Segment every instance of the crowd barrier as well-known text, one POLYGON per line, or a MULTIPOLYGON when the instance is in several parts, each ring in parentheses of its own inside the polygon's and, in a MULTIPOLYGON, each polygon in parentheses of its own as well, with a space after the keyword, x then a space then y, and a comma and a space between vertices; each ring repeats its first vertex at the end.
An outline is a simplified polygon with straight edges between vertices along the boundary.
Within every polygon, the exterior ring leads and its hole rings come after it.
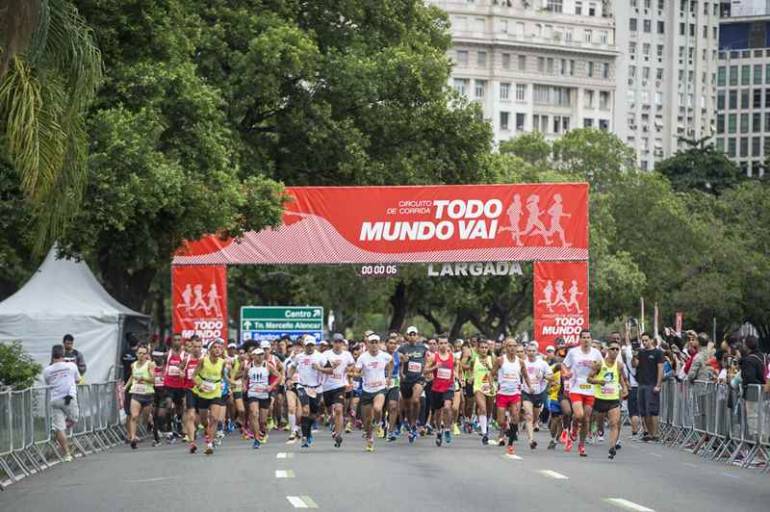
POLYGON ((697 381, 691 382, 665 381, 661 391, 660 439, 665 445, 689 451, 702 457, 748 468, 757 468, 765 472, 770 470, 770 395, 764 392, 760 385, 749 385, 744 391, 725 384, 697 381))
MULTIPOLYGON (((25 389, 0 391, 0 489, 25 477, 49 468, 63 460, 63 454, 55 440, 51 428, 50 389, 40 386, 25 389)), ((126 436, 125 428, 121 419, 120 407, 122 386, 116 381, 78 385, 79 420, 67 431, 72 457, 80 457, 99 452, 122 443, 126 436)))

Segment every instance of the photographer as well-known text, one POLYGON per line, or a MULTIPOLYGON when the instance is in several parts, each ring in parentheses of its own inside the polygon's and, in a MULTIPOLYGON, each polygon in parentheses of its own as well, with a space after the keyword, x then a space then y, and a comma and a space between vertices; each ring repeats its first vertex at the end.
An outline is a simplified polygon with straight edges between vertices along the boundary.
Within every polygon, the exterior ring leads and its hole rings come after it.
POLYGON ((66 430, 78 420, 79 412, 77 398, 77 383, 81 377, 77 367, 74 363, 65 361, 65 349, 63 345, 54 345, 52 349, 52 364, 43 370, 43 378, 47 386, 51 386, 50 394, 52 413, 52 427, 55 432, 56 439, 64 453, 64 461, 68 462, 72 460, 67 441, 66 430))

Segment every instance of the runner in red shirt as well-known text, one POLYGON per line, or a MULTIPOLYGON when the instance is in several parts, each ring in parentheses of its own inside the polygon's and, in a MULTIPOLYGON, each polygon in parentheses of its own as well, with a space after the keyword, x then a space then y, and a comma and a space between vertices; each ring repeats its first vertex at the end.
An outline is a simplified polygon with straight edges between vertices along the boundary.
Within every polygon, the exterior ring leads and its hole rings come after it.
POLYGON ((185 422, 186 441, 190 443, 190 453, 194 453, 198 450, 195 442, 195 438, 197 419, 195 404, 195 396, 192 391, 194 384, 194 376, 198 365, 202 357, 202 340, 195 334, 191 339, 191 348, 190 353, 186 354, 182 365, 184 385, 186 391, 185 400, 186 413, 184 422, 185 422))
POLYGON ((448 337, 442 334, 438 339, 438 352, 431 358, 424 371, 433 374, 430 401, 433 414, 433 421, 437 431, 436 445, 440 447, 442 442, 451 443, 452 406, 454 397, 454 386, 455 364, 454 356, 450 349, 448 337))
POLYGON ((172 339, 171 347, 165 357, 165 365, 163 365, 163 384, 167 391, 167 395, 173 403, 174 413, 173 432, 169 432, 169 440, 182 435, 185 409, 185 398, 186 390, 184 374, 182 368, 186 355, 183 349, 181 335, 175 334, 172 339))

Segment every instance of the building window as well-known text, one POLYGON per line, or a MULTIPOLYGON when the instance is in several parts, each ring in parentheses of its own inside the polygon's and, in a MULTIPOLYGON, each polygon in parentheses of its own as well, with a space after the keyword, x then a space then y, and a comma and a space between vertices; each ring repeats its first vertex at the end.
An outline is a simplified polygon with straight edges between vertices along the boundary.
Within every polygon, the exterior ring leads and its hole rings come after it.
POLYGON ((603 78, 608 79, 609 77, 609 71, 610 67, 609 63, 603 63, 603 67, 602 72, 603 78))
MULTIPOLYGON (((721 87, 726 85, 726 67, 724 66, 720 66, 718 67, 717 78, 717 86, 721 87)), ((768 70, 770 70, 770 65, 768 65, 768 70)))
POLYGON ((650 33, 651 31, 651 20, 647 19, 643 20, 643 29, 645 33, 650 33))
POLYGON ((475 87, 474 94, 475 98, 479 99, 484 98, 486 86, 486 81, 484 80, 475 80, 475 87))
POLYGON ((599 108, 602 110, 610 110, 610 93, 607 91, 599 91, 599 108))
POLYGON ((752 132, 757 133, 761 132, 762 130, 762 121, 761 117, 762 117, 761 113, 753 113, 752 116, 752 132))
POLYGON ((510 69, 511 63, 511 57, 510 53, 502 53, 502 67, 507 70, 510 69))
POLYGON ((469 81, 468 79, 463 79, 455 78, 453 82, 453 87, 459 94, 464 95, 468 94, 466 93, 469 81))
POLYGON ((591 118, 584 118, 583 121, 583 127, 586 128, 592 128, 593 126, 593 119, 591 118))
POLYGON ((630 18, 629 21, 629 27, 630 31, 635 32, 636 32, 638 28, 637 25, 637 19, 635 18, 630 18))
POLYGON ((720 134, 724 133, 725 123, 724 114, 717 114, 716 127, 716 131, 719 135, 720 134))
POLYGON ((587 64, 587 71, 588 77, 593 77, 594 75, 594 63, 590 61, 587 64))
POLYGON ((737 114, 729 114, 728 117, 728 133, 731 134, 737 133, 736 132, 737 114))
POLYGON ((500 129, 505 131, 509 130, 509 121, 510 113, 508 112, 502 111, 499 113, 500 123, 500 129))
POLYGON ((753 95, 752 104, 753 108, 757 109, 761 108, 762 104, 762 90, 760 89, 754 89, 753 91, 753 95))
POLYGON ((548 0, 546 6, 546 10, 548 11, 560 13, 563 12, 563 0, 548 0))
POLYGON ((749 131, 749 114, 747 113, 743 113, 741 114, 740 115, 740 133, 748 133, 749 131))
POLYGON ((477 54, 477 65, 480 66, 486 66, 487 62, 487 52, 485 51, 479 51, 477 54))
POLYGON ((589 109, 593 109, 594 107, 594 91, 592 90, 584 90, 583 94, 584 98, 584 108, 589 109))
POLYGON ((761 63, 753 66, 753 83, 756 85, 760 85, 764 82, 762 82, 763 78, 763 71, 761 63))
POLYGON ((731 109, 737 109, 737 91, 735 90, 730 90, 729 93, 729 97, 728 108, 731 109))
POLYGON ((729 157, 736 157, 736 139, 734 138, 728 138, 727 141, 728 141, 727 148, 727 153, 729 157))
POLYGON ((740 94, 741 98, 741 109, 748 109, 750 101, 749 100, 749 90, 747 89, 743 89, 740 94))
POLYGON ((549 74, 554 74, 554 59, 550 57, 546 59, 546 72, 549 74))
POLYGON ((584 29, 584 41, 588 43, 591 43, 592 41, 592 30, 590 29, 584 29))
POLYGON ((510 83, 500 83, 499 93, 501 101, 502 100, 509 100, 510 90, 510 83))
POLYGON ((740 152, 739 156, 741 157, 745 157, 749 156, 749 141, 748 137, 743 137, 741 138, 740 139, 740 152))
POLYGON ((738 65, 734 65, 729 67, 729 85, 733 86, 738 85, 738 65))
POLYGON ((598 122, 599 129, 605 131, 609 130, 609 121, 605 119, 599 119, 598 122))
POLYGON ((543 73, 545 72, 545 58, 543 57, 537 57, 537 68, 538 72, 543 73))
POLYGON ((664 34, 665 32, 665 25, 664 21, 658 21, 657 24, 657 33, 660 34, 664 34))
POLYGON ((527 86, 526 84, 516 84, 516 101, 525 101, 526 96, 527 86))
POLYGON ((579 0, 577 1, 575 1, 575 14, 579 16, 582 15, 583 7, 583 2, 579 0))
POLYGON ((721 111, 726 109, 725 108, 725 92, 723 91, 718 91, 717 96, 717 109, 721 111))
POLYGON ((745 65, 741 66, 741 85, 749 85, 751 80, 750 76, 751 68, 749 65, 745 65))
POLYGON ((516 131, 525 131, 526 114, 522 113, 517 113, 516 116, 516 131))
POLYGON ((522 71, 526 70, 526 55, 519 55, 517 59, 518 61, 518 71, 522 71))

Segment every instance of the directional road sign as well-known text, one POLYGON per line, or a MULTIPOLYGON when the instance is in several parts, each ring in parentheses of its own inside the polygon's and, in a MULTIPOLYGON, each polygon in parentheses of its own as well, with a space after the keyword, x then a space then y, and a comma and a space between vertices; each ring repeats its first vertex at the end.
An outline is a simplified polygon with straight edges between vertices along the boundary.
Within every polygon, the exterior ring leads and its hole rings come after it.
POLYGON ((324 325, 324 314, 323 307, 311 306, 296 307, 290 306, 243 306, 241 309, 240 330, 242 342, 253 340, 274 340, 286 335, 294 339, 300 335, 313 334, 319 341, 323 335, 324 325))

